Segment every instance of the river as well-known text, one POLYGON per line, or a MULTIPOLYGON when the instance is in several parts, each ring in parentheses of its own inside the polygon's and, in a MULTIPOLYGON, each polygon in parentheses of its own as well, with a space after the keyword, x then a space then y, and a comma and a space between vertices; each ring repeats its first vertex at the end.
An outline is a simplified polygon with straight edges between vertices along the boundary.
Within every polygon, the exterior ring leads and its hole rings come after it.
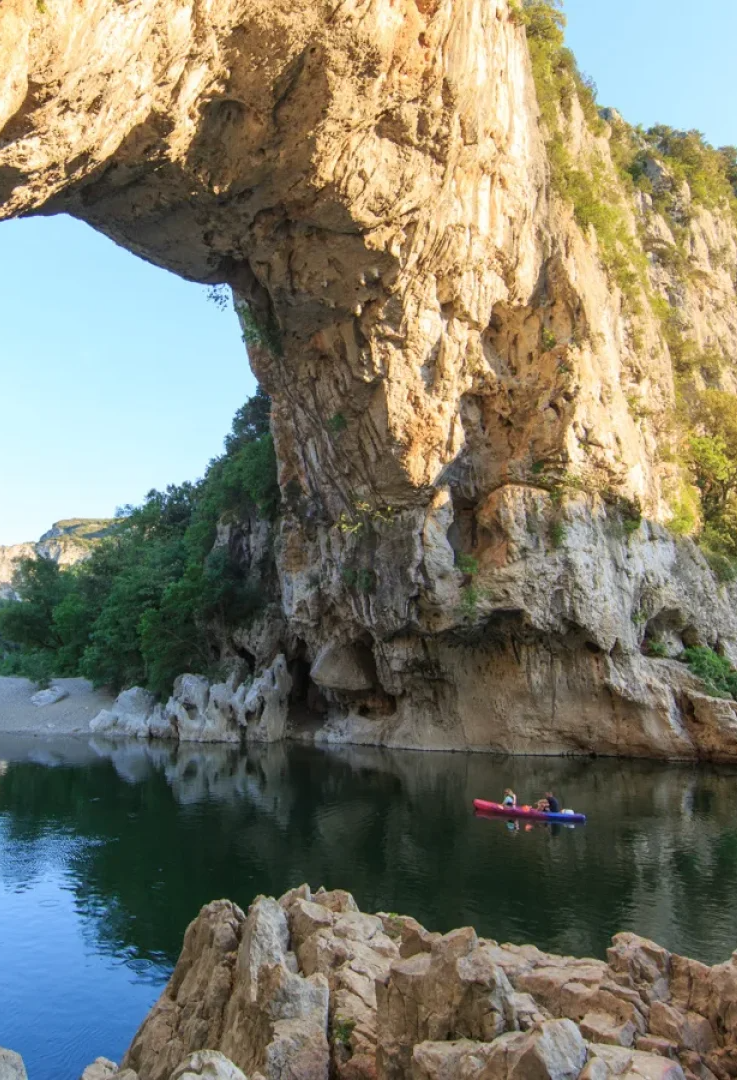
POLYGON ((83 1067, 100 1054, 118 1060, 176 962, 186 925, 206 901, 227 896, 245 907, 260 892, 277 895, 300 882, 351 889, 362 909, 411 913, 432 930, 471 924, 483 935, 577 955, 603 956, 613 933, 629 928, 707 963, 723 962, 737 946, 737 770, 586 759, 514 758, 278 745, 241 752, 234 748, 106 743, 100 740, 44 740, 0 734, 0 1044, 23 1053, 31 1080, 77 1080, 83 1067), (552 787, 564 803, 590 815, 586 827, 509 828, 505 822, 475 818, 470 805, 474 796, 497 798, 508 784, 527 800, 552 787))

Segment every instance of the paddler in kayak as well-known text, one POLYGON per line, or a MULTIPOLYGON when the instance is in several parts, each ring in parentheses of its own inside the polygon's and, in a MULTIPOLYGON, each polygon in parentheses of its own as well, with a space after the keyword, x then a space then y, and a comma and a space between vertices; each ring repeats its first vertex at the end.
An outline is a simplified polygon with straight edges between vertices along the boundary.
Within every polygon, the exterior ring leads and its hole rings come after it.
POLYGON ((560 813, 560 803, 551 791, 547 791, 543 799, 539 800, 535 807, 539 811, 556 814, 560 813))
POLYGON ((517 805, 517 797, 515 793, 511 789, 507 788, 504 792, 503 803, 501 804, 505 806, 516 807, 517 805))

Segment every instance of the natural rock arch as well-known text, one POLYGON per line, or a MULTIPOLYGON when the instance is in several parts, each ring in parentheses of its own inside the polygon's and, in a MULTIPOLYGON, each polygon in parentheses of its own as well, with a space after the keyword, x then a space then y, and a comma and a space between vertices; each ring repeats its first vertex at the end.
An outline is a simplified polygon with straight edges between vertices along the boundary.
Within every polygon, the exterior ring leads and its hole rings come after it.
MULTIPOLYGON (((507 0, 115 0, 4 0, 0 13, 0 217, 68 211, 154 263, 199 282, 228 283, 251 310, 253 367, 271 396, 281 487, 289 496, 276 545, 285 633, 313 658, 331 639, 372 646, 379 684, 373 705, 362 700, 361 738, 412 745, 537 746, 560 748, 690 752, 690 735, 670 729, 671 693, 652 688, 631 622, 638 570, 625 573, 604 529, 605 514, 579 499, 580 542, 592 557, 568 562, 546 542, 551 501, 534 480, 536 466, 583 469, 660 515, 663 468, 628 406, 621 377, 637 349, 648 352, 652 410, 666 410, 672 396, 671 368, 655 322, 644 318, 634 347, 620 300, 599 263, 596 247, 552 193, 524 30, 507 0), (479 619, 471 574, 455 565, 459 537, 468 534, 486 577, 479 619), (558 717, 561 704, 591 712, 584 734, 558 717), (591 565, 611 594, 591 596, 591 565), (370 561, 372 589, 355 588, 370 561), (644 732, 654 715, 666 730, 644 732), (583 649, 584 639, 595 642, 602 656, 583 649)), ((725 641, 737 636, 728 602, 708 583, 699 585, 702 621, 725 641)), ((668 538, 660 537, 664 552, 657 588, 679 592, 668 538)), ((351 702, 335 693, 339 715, 353 716, 351 702)), ((580 138, 590 138, 573 108, 580 138)))

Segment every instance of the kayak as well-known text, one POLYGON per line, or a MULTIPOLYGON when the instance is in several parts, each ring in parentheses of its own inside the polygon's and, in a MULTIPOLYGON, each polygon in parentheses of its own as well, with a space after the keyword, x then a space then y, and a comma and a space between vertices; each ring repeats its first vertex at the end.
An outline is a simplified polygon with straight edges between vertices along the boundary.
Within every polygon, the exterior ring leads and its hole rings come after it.
POLYGON ((586 815, 578 813, 554 813, 541 811, 529 806, 522 806, 512 807, 475 798, 474 803, 475 809, 483 813, 509 818, 516 818, 541 821, 547 821, 563 823, 586 823, 586 815))

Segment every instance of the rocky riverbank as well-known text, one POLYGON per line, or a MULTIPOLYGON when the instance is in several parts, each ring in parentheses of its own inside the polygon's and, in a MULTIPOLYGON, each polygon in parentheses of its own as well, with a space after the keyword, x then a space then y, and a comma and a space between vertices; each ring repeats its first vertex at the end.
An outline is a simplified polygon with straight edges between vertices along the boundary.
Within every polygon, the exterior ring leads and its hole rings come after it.
POLYGON ((737 956, 714 968, 673 954, 652 942, 627 932, 615 936, 606 961, 545 954, 534 946, 501 945, 465 928, 444 935, 429 932, 411 917, 390 913, 362 914, 350 894, 341 890, 312 892, 305 884, 278 899, 257 896, 247 914, 227 899, 208 904, 186 930, 181 956, 164 992, 139 1029, 120 1066, 101 1058, 86 1069, 82 1080, 245 1080, 487 1080, 733 1080, 737 1075, 737 956))
POLYGON ((41 690, 42 698, 36 685, 28 679, 11 677, 0 677, 0 732, 42 736, 73 735, 88 735, 91 721, 101 710, 109 707, 113 700, 111 695, 102 690, 95 690, 90 682, 81 678, 60 679, 54 680, 51 694, 41 690))

